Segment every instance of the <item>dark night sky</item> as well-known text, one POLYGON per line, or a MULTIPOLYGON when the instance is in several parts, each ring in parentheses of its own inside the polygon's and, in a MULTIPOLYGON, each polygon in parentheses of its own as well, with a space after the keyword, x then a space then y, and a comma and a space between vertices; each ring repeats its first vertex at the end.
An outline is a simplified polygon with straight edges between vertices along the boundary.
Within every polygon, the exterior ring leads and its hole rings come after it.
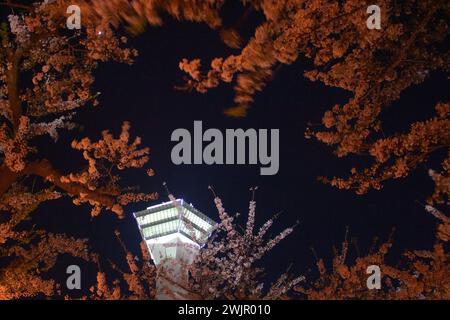
MULTIPOLYGON (((173 90, 173 86, 181 83, 182 75, 177 63, 183 58, 201 57, 207 65, 212 57, 225 55, 233 51, 223 45, 217 33, 204 25, 180 23, 167 19, 163 28, 151 28, 143 35, 131 41, 141 53, 133 66, 114 64, 101 65, 96 74, 96 90, 101 91, 100 106, 83 111, 77 116, 83 126, 83 131, 63 134, 56 146, 46 140, 45 146, 58 167, 66 168, 68 164, 74 168, 84 165, 81 154, 68 148, 71 139, 87 136, 97 140, 101 131, 113 127, 116 134, 124 120, 132 122, 132 134, 142 136, 144 146, 151 147, 151 160, 149 164, 156 172, 156 177, 149 178, 142 172, 129 172, 124 179, 131 184, 140 185, 143 190, 160 192, 162 201, 167 201, 161 182, 166 181, 175 195, 183 198, 212 218, 217 219, 213 198, 206 186, 213 185, 230 213, 247 213, 250 186, 259 186, 257 197, 257 222, 261 224, 278 211, 284 211, 274 226, 274 232, 300 221, 298 228, 272 252, 266 261, 272 275, 283 272, 291 262, 295 265, 294 271, 307 274, 314 266, 315 259, 309 247, 314 247, 319 255, 328 259, 332 256, 332 247, 341 245, 348 225, 351 237, 357 237, 361 252, 366 252, 375 236, 385 240, 395 226, 393 254, 408 249, 429 247, 433 241, 433 233, 436 221, 420 207, 417 201, 422 202, 433 189, 424 166, 419 167, 411 177, 389 183, 380 191, 358 196, 349 191, 338 190, 315 181, 317 176, 346 175, 353 164, 364 164, 365 159, 337 159, 331 149, 316 141, 303 138, 307 122, 319 123, 323 112, 335 104, 345 102, 350 95, 346 92, 304 79, 302 73, 309 63, 300 61, 291 66, 282 67, 264 91, 258 94, 253 107, 245 119, 230 119, 222 114, 223 109, 233 104, 232 85, 224 85, 204 95, 173 90), (175 143, 170 141, 171 132, 178 128, 186 128, 193 132, 193 120, 202 120, 204 128, 257 128, 280 128, 280 170, 276 176, 259 176, 259 166, 240 166, 172 165, 169 152, 175 143)), ((136 250, 140 235, 130 213, 156 203, 133 205, 128 208, 128 217, 120 221, 112 214, 105 214, 91 221, 88 207, 73 207, 67 199, 46 204, 39 209, 38 220, 50 230, 90 238, 91 246, 105 258, 116 258, 120 247, 114 238, 113 230, 119 227, 128 246, 136 250)), ((449 99, 446 75, 434 74, 423 84, 406 90, 399 101, 383 115, 387 132, 406 128, 411 121, 425 119, 430 115, 435 102, 449 99)))

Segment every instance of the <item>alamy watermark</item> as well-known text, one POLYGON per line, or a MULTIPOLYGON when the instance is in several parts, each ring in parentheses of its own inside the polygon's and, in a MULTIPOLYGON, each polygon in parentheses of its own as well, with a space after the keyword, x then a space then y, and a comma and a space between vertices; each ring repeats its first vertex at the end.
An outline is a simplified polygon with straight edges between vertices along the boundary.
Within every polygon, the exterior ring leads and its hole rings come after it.
POLYGON ((367 7, 366 13, 371 15, 367 18, 366 25, 369 30, 371 30, 375 29, 380 30, 381 28, 381 8, 377 5, 371 5, 367 7))
POLYGON ((254 165, 261 164, 260 175, 274 175, 278 173, 279 167, 279 129, 261 129, 257 130, 252 128, 246 130, 240 129, 226 129, 224 134, 219 129, 211 128, 203 132, 203 126, 202 121, 194 121, 194 130, 193 137, 188 129, 181 128, 174 130, 171 136, 171 141, 179 142, 172 148, 171 157, 172 163, 176 165, 187 164, 225 165, 244 164, 254 165), (270 137, 270 153, 269 150, 269 135, 270 137), (203 142, 208 142, 205 146, 203 142))
POLYGON ((367 279, 366 284, 368 289, 370 290, 377 289, 377 290, 381 289, 381 270, 379 266, 377 265, 369 265, 366 270, 366 274, 370 274, 370 275, 367 279))
POLYGON ((77 29, 77 30, 81 29, 81 10, 79 6, 77 5, 71 5, 67 8, 66 13, 71 15, 66 19, 66 25, 69 30, 77 29))
MULTIPOLYGON (((372 4, 367 7, 366 12, 369 16, 366 21, 366 25, 368 29, 372 30, 377 29, 377 30, 381 29, 381 9, 378 5, 372 4)), ((73 5, 68 6, 66 12, 69 16, 66 23, 68 29, 72 30, 77 29, 77 30, 81 29, 81 10, 79 6, 75 4, 71 4, 73 5)), ((55 0, 45 0, 44 3, 51 3, 55 0)))
POLYGON ((69 275, 66 281, 66 285, 69 290, 80 290, 81 288, 81 270, 79 266, 77 265, 71 265, 67 267, 66 272, 69 275))

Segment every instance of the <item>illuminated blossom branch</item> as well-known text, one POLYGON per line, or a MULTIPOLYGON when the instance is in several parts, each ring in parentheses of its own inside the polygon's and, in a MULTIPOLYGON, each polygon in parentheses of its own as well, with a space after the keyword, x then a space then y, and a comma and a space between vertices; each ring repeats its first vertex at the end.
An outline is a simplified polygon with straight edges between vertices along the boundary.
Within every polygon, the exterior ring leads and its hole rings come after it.
MULTIPOLYGON (((224 83, 235 83, 235 106, 227 109, 224 113, 236 117, 246 116, 256 93, 262 91, 281 65, 290 65, 302 58, 313 62, 312 70, 305 70, 304 76, 312 81, 319 81, 328 86, 340 88, 349 92, 351 96, 348 102, 332 106, 325 112, 320 125, 308 125, 305 135, 331 146, 338 157, 353 155, 372 157, 374 165, 364 168, 352 168, 348 178, 321 178, 320 180, 339 188, 352 189, 360 194, 372 189, 380 189, 386 180, 404 178, 419 165, 427 161, 429 155, 441 149, 449 149, 448 121, 448 103, 437 103, 435 116, 426 121, 413 123, 409 133, 396 133, 386 137, 380 117, 383 111, 397 100, 405 89, 423 82, 435 71, 447 70, 449 63, 448 52, 442 49, 448 29, 449 11, 445 1, 415 0, 401 2, 389 0, 378 1, 377 5, 381 8, 383 25, 380 31, 368 29, 366 25, 368 1, 315 1, 288 0, 284 1, 245 1, 247 5, 264 17, 263 22, 256 27, 254 34, 237 54, 214 58, 204 71, 200 59, 183 59, 178 66, 189 76, 185 87, 203 93, 224 83)), ((443 162, 444 178, 448 181, 448 156, 443 162)))
POLYGON ((140 245, 141 253, 140 258, 134 255, 128 250, 120 237, 120 233, 116 231, 116 236, 123 250, 128 270, 123 272, 116 264, 110 262, 114 270, 120 276, 112 279, 99 266, 96 284, 90 288, 91 295, 89 297, 90 299, 101 300, 117 300, 121 299, 134 300, 146 300, 155 298, 156 288, 156 267, 152 264, 146 243, 143 240, 140 245), (124 291, 124 284, 126 289, 124 291))
POLYGON ((55 265, 55 258, 65 253, 87 260, 92 259, 86 252, 86 242, 62 235, 53 235, 34 227, 24 230, 23 224, 33 218, 32 214, 42 204, 65 196, 71 198, 75 204, 88 203, 93 207, 92 214, 97 215, 102 208, 111 210, 123 217, 123 207, 129 203, 154 199, 156 195, 137 192, 135 187, 119 186, 119 173, 126 169, 142 169, 148 160, 148 148, 139 149, 140 139, 130 140, 129 124, 125 123, 118 140, 105 130, 102 139, 95 143, 86 138, 72 144, 74 148, 81 151, 88 164, 87 170, 71 172, 68 168, 59 168, 54 165, 44 149, 35 147, 36 138, 45 135, 50 137, 49 146, 58 139, 59 132, 75 128, 74 115, 81 110, 98 104, 97 98, 100 93, 92 92, 93 72, 101 62, 114 61, 131 64, 137 52, 126 47, 127 38, 117 35, 108 24, 100 24, 96 21, 85 18, 82 31, 67 32, 65 14, 69 1, 58 0, 50 2, 41 2, 28 6, 20 6, 13 2, 1 3, 2 7, 14 8, 8 18, 7 24, 1 24, 0 33, 0 254, 2 265, 0 276, 0 299, 52 295, 58 294, 58 288, 53 280, 44 280, 43 275, 55 265))
MULTIPOLYGON (((445 222, 438 227, 436 243, 431 250, 419 250, 407 251, 403 254, 403 258, 395 265, 390 264, 386 258, 393 244, 392 239, 373 248, 366 256, 358 256, 353 261, 346 257, 346 249, 335 253, 331 268, 327 268, 323 259, 317 259, 317 269, 319 274, 316 279, 304 285, 297 286, 295 290, 311 300, 325 300, 329 299, 338 300, 360 299, 391 300, 448 299, 450 295, 450 254, 444 250, 449 237, 448 219, 440 214, 430 207, 426 208, 445 222), (367 286, 367 266, 377 266, 381 272, 382 281, 380 289, 370 291, 367 286)), ((348 241, 345 239, 343 247, 348 248, 348 241)))
POLYGON ((228 214, 223 206, 221 199, 215 195, 214 190, 210 187, 214 195, 214 199, 220 220, 220 222, 207 243, 200 251, 193 265, 190 269, 192 291, 205 299, 279 299, 287 296, 290 290, 305 277, 293 277, 287 273, 283 274, 277 281, 266 289, 262 275, 264 269, 256 266, 256 262, 266 254, 293 231, 293 227, 287 228, 275 237, 266 241, 263 237, 269 227, 273 222, 272 218, 255 234, 253 230, 255 215, 255 206, 254 195, 250 202, 250 206, 246 229, 242 233, 234 222, 235 217, 228 214))

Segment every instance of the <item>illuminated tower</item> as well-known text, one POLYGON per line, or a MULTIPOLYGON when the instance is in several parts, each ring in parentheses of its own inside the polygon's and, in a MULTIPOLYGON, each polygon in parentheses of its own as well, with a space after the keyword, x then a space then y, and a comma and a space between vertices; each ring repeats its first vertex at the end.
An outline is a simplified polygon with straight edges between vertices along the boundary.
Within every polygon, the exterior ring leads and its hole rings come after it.
POLYGON ((157 299, 185 299, 189 298, 188 293, 184 288, 188 279, 188 274, 184 266, 192 263, 201 246, 206 242, 216 223, 191 205, 180 199, 176 199, 169 193, 171 201, 149 207, 145 210, 134 213, 136 219, 143 238, 146 242, 153 260, 155 264, 160 270, 157 280, 157 299))

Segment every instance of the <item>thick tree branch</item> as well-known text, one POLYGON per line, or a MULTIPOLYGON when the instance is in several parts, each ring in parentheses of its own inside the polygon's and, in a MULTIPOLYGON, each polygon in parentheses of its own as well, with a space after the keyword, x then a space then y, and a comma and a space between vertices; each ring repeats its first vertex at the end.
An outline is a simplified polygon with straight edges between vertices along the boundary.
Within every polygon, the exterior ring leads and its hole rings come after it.
POLYGON ((32 6, 21 4, 16 3, 12 3, 8 1, 6 2, 0 2, 0 6, 5 6, 10 8, 23 9, 28 11, 32 11, 34 8, 32 6))
POLYGON ((0 197, 5 193, 7 192, 10 187, 18 178, 22 176, 22 174, 20 173, 15 172, 11 171, 4 163, 0 166, 0 197))
POLYGON ((18 79, 20 64, 22 58, 23 52, 20 48, 15 51, 11 50, 8 55, 8 60, 11 65, 11 69, 7 72, 7 83, 8 97, 9 105, 11 110, 13 127, 15 132, 18 128, 20 116, 22 115, 21 103, 19 95, 18 84, 18 79))
POLYGON ((4 163, 0 168, 0 196, 6 193, 13 183, 25 175, 33 175, 41 177, 50 182, 70 195, 73 196, 84 194, 85 198, 92 201, 111 208, 115 203, 115 198, 120 194, 117 192, 104 192, 101 190, 92 190, 81 184, 73 182, 71 183, 62 182, 61 179, 62 175, 54 168, 48 160, 44 159, 30 163, 22 172, 12 172, 4 163))
POLYGON ((25 170, 25 174, 30 175, 36 175, 41 177, 52 183, 57 187, 63 190, 72 196, 83 194, 85 195, 85 199, 87 199, 100 204, 107 207, 111 208, 115 203, 115 198, 118 194, 103 192, 100 190, 91 190, 85 186, 81 184, 73 182, 68 183, 60 181, 62 176, 55 168, 54 169, 48 160, 44 159, 44 160, 37 161, 29 164, 25 170))

